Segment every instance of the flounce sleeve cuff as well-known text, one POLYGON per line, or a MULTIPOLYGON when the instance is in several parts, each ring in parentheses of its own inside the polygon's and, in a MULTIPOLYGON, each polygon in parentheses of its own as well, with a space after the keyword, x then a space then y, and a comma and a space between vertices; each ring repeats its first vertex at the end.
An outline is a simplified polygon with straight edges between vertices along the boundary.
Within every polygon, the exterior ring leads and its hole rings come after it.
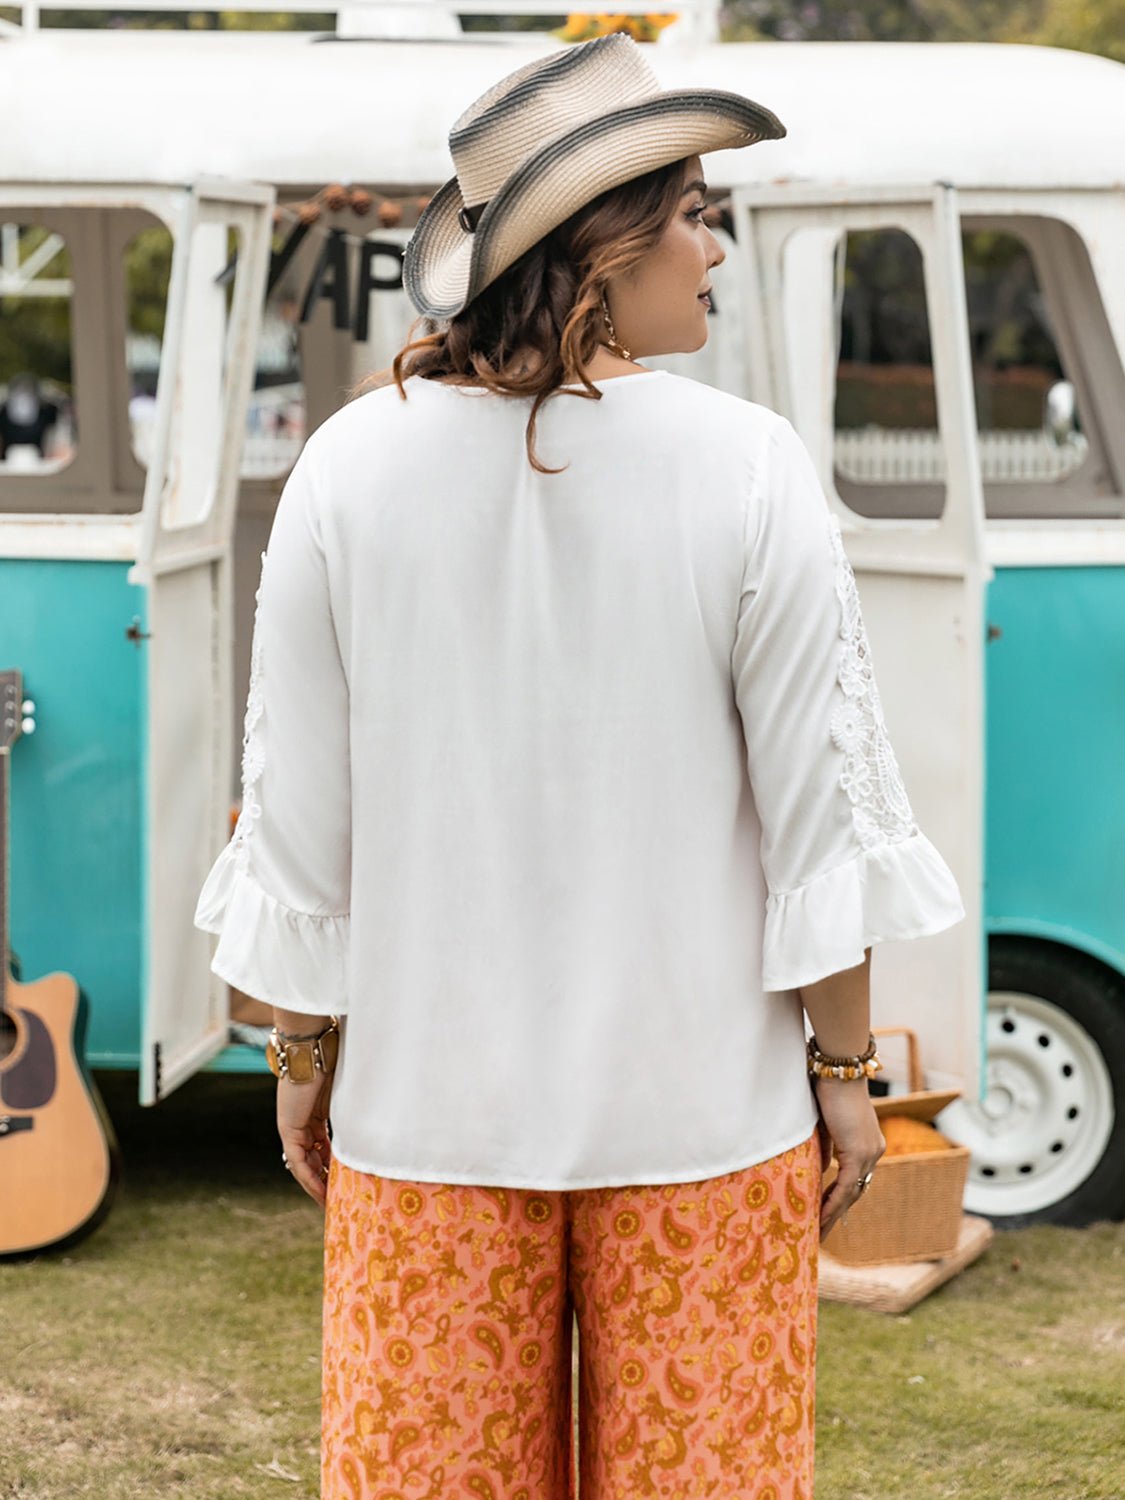
POLYGON ((296 911, 267 894, 238 862, 233 844, 228 844, 213 866, 202 889, 195 914, 194 926, 220 936, 211 966, 213 972, 249 996, 283 1009, 314 1015, 344 1015, 347 1011, 347 969, 350 919, 347 914, 317 916, 296 911))
POLYGON ((795 890, 767 896, 763 956, 763 990, 789 991, 862 963, 865 949, 880 941, 927 936, 949 928, 966 915, 954 876, 938 851, 919 829, 906 839, 862 850, 854 859, 823 874, 795 890))

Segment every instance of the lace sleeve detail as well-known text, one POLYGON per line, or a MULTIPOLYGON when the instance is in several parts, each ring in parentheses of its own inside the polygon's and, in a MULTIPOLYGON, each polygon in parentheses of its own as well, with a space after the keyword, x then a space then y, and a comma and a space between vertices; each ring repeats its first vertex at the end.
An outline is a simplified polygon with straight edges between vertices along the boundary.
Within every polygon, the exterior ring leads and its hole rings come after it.
POLYGON ((876 682, 853 569, 845 551, 838 518, 829 514, 828 525, 836 566, 836 592, 841 607, 839 681, 844 697, 832 715, 830 730, 832 742, 846 757, 839 784, 849 798, 856 835, 865 850, 906 840, 918 829, 887 730, 876 682))
POLYGON ((744 732, 747 772, 761 824, 760 856, 766 888, 761 980, 763 992, 789 991, 857 966, 873 944, 937 933, 965 916, 953 872, 917 826, 886 727, 856 582, 841 534, 810 455, 792 425, 780 419, 762 480, 757 538, 747 557, 732 660, 735 696, 744 732))
POLYGON ((250 677, 244 725, 242 762, 242 805, 231 840, 234 858, 239 871, 247 872, 249 861, 248 840, 254 821, 262 815, 257 793, 257 785, 265 765, 265 753, 260 725, 263 709, 260 615, 262 589, 265 577, 267 553, 262 552, 259 585, 255 595, 255 610, 251 652, 250 677))

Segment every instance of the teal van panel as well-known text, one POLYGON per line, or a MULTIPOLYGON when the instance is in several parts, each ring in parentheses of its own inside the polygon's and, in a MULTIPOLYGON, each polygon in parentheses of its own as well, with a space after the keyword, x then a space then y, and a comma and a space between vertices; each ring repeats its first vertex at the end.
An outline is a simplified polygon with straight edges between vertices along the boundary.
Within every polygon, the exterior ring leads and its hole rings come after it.
POLYGON ((127 582, 128 562, 0 559, 0 665, 22 671, 26 695, 36 702, 36 732, 19 740, 12 751, 11 939, 24 983, 58 969, 73 975, 89 999, 86 1057, 93 1065, 136 1065, 140 1046, 142 900, 144 647, 125 635, 136 617, 144 629, 147 591, 127 582))
POLYGON ((235 1044, 227 1047, 205 1065, 205 1071, 224 1073, 257 1073, 270 1074, 264 1050, 240 1044, 235 1044))
POLYGON ((987 624, 1000 632, 986 646, 986 730, 985 927, 988 932, 1073 933, 1076 945, 1099 954, 1125 973, 1125 568, 1089 567, 997 568, 987 593, 987 624))

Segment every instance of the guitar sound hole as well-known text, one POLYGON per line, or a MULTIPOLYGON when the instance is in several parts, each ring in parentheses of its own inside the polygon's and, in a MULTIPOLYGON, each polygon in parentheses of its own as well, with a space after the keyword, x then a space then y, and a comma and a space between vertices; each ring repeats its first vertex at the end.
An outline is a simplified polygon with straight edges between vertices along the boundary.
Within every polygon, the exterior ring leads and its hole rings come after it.
POLYGON ((15 1049, 17 1033, 15 1025, 7 1011, 0 1011, 0 1063, 15 1049))

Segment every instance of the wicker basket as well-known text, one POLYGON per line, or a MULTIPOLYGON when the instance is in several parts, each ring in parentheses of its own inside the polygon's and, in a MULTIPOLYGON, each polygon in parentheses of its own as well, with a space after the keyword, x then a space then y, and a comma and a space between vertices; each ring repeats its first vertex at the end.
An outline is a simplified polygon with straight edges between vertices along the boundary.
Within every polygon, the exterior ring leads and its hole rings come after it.
MULTIPOLYGON (((955 1251, 962 1222, 962 1203, 970 1159, 969 1149, 951 1144, 944 1150, 882 1158, 868 1190, 838 1221, 824 1242, 824 1249, 841 1264, 854 1266, 939 1259, 955 1251)), ((910 1092, 877 1100, 879 1115, 902 1113, 929 1120, 956 1095, 950 1092, 925 1091, 915 1034, 904 1028, 884 1028, 875 1035, 904 1034, 907 1040, 910 1092)), ((835 1163, 825 1178, 825 1188, 835 1178, 835 1163)))

